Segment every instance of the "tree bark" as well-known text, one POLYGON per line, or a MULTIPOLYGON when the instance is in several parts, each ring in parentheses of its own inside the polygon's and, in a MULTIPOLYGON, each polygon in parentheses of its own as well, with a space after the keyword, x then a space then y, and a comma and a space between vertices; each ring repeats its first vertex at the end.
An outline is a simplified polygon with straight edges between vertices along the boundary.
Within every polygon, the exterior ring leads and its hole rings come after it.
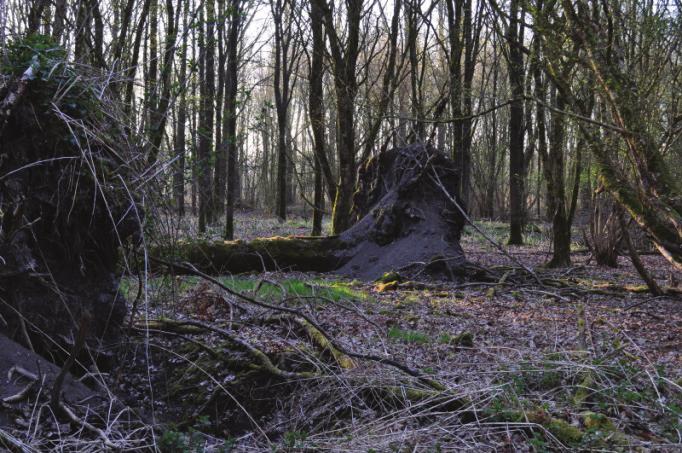
MULTIPOLYGON (((152 102, 150 113, 150 146, 147 154, 149 164, 152 165, 156 163, 165 132, 167 120, 171 105, 172 71, 175 49, 177 32, 175 28, 176 20, 173 4, 173 0, 166 0, 166 20, 167 24, 165 36, 163 57, 163 63, 160 80, 161 88, 160 98, 152 102)), ((158 93, 159 87, 154 85, 153 92, 158 93)), ((181 65, 186 65, 186 59, 182 58, 181 65)))
POLYGON ((323 64, 324 54, 324 36, 322 22, 322 13, 317 2, 312 1, 310 5, 310 14, 313 46, 311 54, 309 81, 309 113, 313 139, 315 179, 315 193, 312 236, 320 235, 322 230, 322 223, 324 208, 324 195, 322 191, 322 175, 327 184, 327 190, 330 200, 334 200, 335 195, 334 180, 328 160, 326 150, 324 96, 323 82, 324 70, 323 64))
POLYGON ((214 222, 213 191, 212 187, 213 181, 213 168, 211 156, 213 143, 214 121, 215 68, 215 19, 214 0, 206 0, 205 5, 206 20, 201 25, 205 38, 200 44, 200 58, 203 62, 204 72, 201 84, 201 98, 199 136, 198 168, 199 186, 198 190, 199 200, 199 233, 205 233, 207 225, 214 222))
POLYGON ((186 139, 187 106, 187 64, 188 36, 187 29, 188 23, 189 1, 185 0, 183 8, 183 28, 184 32, 181 51, 179 72, 178 76, 181 90, 177 116, 177 126, 175 132, 175 152, 176 160, 174 164, 173 181, 173 194, 176 211, 182 218, 185 214, 185 186, 186 148, 187 144, 186 139))
POLYGON ((345 43, 342 43, 334 21, 331 7, 326 0, 313 0, 320 8, 330 44, 333 63, 334 83, 336 94, 336 132, 339 178, 332 216, 332 230, 336 235, 351 227, 350 216, 352 204, 352 195, 355 182, 356 161, 355 118, 355 100, 357 93, 357 62, 360 49, 360 24, 363 14, 363 0, 346 0, 347 31, 345 43))
MULTIPOLYGON (((463 145, 462 100, 462 79, 461 62, 463 50, 462 32, 462 28, 464 0, 446 0, 448 23, 449 41, 450 49, 448 70, 449 70, 451 114, 455 119, 451 126, 453 131, 453 142, 452 157, 455 162, 460 178, 461 177, 464 170, 462 165, 464 161, 462 158, 463 145)), ((450 188, 459 200, 463 200, 461 196, 461 179, 458 177, 458 186, 450 188)), ((468 211, 468 206, 464 204, 463 208, 468 211)))
POLYGON ((561 94, 557 92, 556 99, 556 108, 559 112, 552 113, 552 123, 548 155, 545 159, 544 165, 546 182, 548 187, 548 210, 551 214, 553 237, 553 255, 547 267, 566 267, 570 266, 571 223, 567 211, 565 195, 564 167, 565 161, 565 121, 564 114, 560 113, 565 107, 565 103, 561 94))
POLYGON ((235 203, 239 189, 239 184, 237 170, 239 152, 237 138, 237 107, 239 60, 239 40, 243 10, 243 0, 229 0, 228 5, 229 23, 228 34, 226 42, 227 62, 224 119, 223 138, 226 144, 225 148, 227 153, 227 187, 225 209, 225 224, 224 239, 231 240, 234 236, 234 217, 235 203))
POLYGON ((525 177, 524 172, 524 144, 523 111, 524 77, 522 43, 519 38, 522 23, 519 19, 520 0, 511 0, 510 17, 507 33, 507 37, 509 58, 508 65, 509 80, 513 102, 510 105, 509 132, 509 170, 510 230, 509 245, 523 245, 522 231, 524 222, 524 192, 525 177))

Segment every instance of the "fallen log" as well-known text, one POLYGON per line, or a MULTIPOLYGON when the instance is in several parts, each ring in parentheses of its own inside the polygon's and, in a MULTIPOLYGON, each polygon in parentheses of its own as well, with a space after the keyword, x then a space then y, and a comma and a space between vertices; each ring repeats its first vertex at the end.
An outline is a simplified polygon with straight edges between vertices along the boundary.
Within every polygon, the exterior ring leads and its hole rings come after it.
MULTIPOLYGON (((303 271, 327 272, 337 268, 341 258, 338 251, 343 249, 344 244, 336 237, 282 237, 260 238, 247 242, 239 240, 233 241, 182 241, 172 245, 167 245, 154 248, 152 254, 170 262, 188 262, 203 272, 211 274, 240 273, 292 269, 303 271)), ((184 273, 183 268, 178 267, 174 270, 178 273, 184 273)))

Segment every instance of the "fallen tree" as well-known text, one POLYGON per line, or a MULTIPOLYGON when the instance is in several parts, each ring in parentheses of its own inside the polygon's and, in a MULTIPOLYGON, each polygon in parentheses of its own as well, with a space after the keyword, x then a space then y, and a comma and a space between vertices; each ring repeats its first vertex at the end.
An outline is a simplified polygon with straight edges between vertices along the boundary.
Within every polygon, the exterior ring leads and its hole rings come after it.
POLYGON ((340 236, 326 237, 275 237, 249 241, 184 241, 152 249, 152 255, 171 262, 188 262, 200 270, 212 274, 236 273, 280 269, 293 269, 301 271, 335 272, 354 278, 375 279, 390 271, 399 271, 406 275, 423 273, 453 279, 464 270, 466 261, 459 241, 465 219, 455 208, 441 187, 456 187, 457 177, 454 162, 429 145, 416 144, 390 150, 368 160, 361 168, 356 189, 352 214, 354 225, 340 236))
POLYGON ((76 70, 66 62, 66 53, 47 37, 33 36, 12 43, 3 57, 2 78, 5 82, 0 88, 0 332, 18 341, 23 345, 57 361, 64 360, 73 343, 78 323, 88 323, 88 347, 84 353, 103 364, 114 356, 107 349, 117 343, 127 304, 118 291, 119 256, 122 245, 139 233, 139 211, 126 184, 133 172, 131 166, 137 151, 128 141, 127 133, 117 118, 116 102, 108 97, 105 79, 95 74, 87 74, 83 68, 76 70))

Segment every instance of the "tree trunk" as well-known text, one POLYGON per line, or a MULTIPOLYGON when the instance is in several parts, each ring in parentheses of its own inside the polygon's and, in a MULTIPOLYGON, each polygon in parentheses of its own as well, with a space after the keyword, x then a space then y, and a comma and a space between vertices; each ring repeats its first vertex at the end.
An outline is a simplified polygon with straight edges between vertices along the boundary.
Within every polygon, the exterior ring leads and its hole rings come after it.
MULTIPOLYGON (((227 165, 226 147, 222 135, 224 131, 223 111, 224 107, 224 95, 226 87, 226 60, 227 56, 225 51, 224 34, 225 20, 218 20, 217 30, 218 38, 218 87, 215 105, 216 131, 215 138, 215 162, 213 192, 214 210, 218 214, 225 212, 226 179, 227 165)), ((225 0, 218 0, 218 17, 222 18, 225 14, 225 0)))
MULTIPOLYGON (((156 163, 163 139, 165 135, 166 124, 171 103, 172 73, 173 61, 175 53, 176 37, 176 31, 175 26, 177 19, 174 14, 173 0, 166 0, 166 20, 167 24, 165 36, 164 53, 163 63, 160 82, 161 86, 161 91, 160 98, 153 101, 150 107, 150 148, 147 154, 149 164, 152 165, 156 163)), ((159 88, 154 81, 153 93, 158 93, 159 88)), ((180 63, 186 65, 185 59, 180 63)))
POLYGON ((552 113, 552 122, 549 146, 549 152, 544 163, 546 181, 548 189, 548 210, 551 214, 553 235, 553 255, 547 267, 570 267, 570 244, 571 240, 570 227, 571 222, 568 216, 565 195, 564 167, 565 163, 565 121, 564 114, 560 113, 565 107, 565 103, 561 94, 557 93, 554 97, 556 98, 555 104, 557 112, 552 113))
POLYGON ((139 52, 141 47, 142 37, 144 33, 145 26, 151 4, 151 0, 145 0, 137 27, 132 50, 132 56, 130 60, 129 67, 126 75, 127 77, 125 102, 125 106, 128 114, 131 114, 133 110, 134 91, 136 74, 139 58, 139 52))
POLYGON ((207 0, 205 4, 206 18, 200 30, 200 58, 203 62, 204 72, 201 84, 201 97, 199 143, 198 163, 199 189, 199 233, 205 233, 207 225, 212 224, 214 220, 212 178, 213 169, 211 156, 213 143, 214 117, 215 69, 214 65, 215 43, 215 21, 214 0, 207 0), (201 39, 202 30, 206 39, 201 39))
POLYGON ((523 55, 521 47, 523 43, 519 41, 520 30, 523 25, 519 19, 519 0, 512 0, 510 8, 510 18, 507 36, 509 51, 508 72, 512 98, 513 100, 510 105, 509 132, 509 170, 510 230, 509 245, 523 245, 522 231, 524 222, 524 192, 525 177, 524 172, 524 147, 523 106, 524 82, 523 55))
POLYGON ((225 225, 224 238, 231 241, 234 237, 234 217, 235 203, 239 189, 237 169, 239 152, 237 138, 237 105, 239 58, 239 40, 243 10, 242 0, 229 0, 228 4, 229 22, 228 35, 226 43, 227 63, 224 118, 225 124, 223 130, 224 139, 226 143, 227 159, 227 188, 225 210, 225 225))
POLYGON ((318 160, 315 157, 314 162, 314 190, 313 223, 311 235, 314 236, 320 236, 322 233, 322 225, 324 209, 324 191, 322 181, 322 175, 321 166, 318 160))
POLYGON ((184 33, 182 43, 179 73, 178 76, 181 89, 180 99, 178 107, 177 120, 177 127, 175 131, 175 155, 177 160, 174 165, 173 180, 173 191, 176 211, 180 217, 185 215, 185 183, 186 149, 187 145, 186 140, 187 104, 187 65, 188 35, 187 31, 189 8, 189 1, 185 0, 183 10, 183 27, 184 33))
POLYGON ((322 13, 317 2, 312 1, 310 5, 310 14, 313 45, 310 64, 309 83, 309 113, 313 139, 315 174, 315 193, 312 236, 320 235, 322 230, 322 223, 324 207, 324 195, 322 191, 322 177, 324 173, 329 199, 333 200, 335 196, 334 180, 327 157, 325 137, 325 118, 323 80, 324 72, 324 36, 322 24, 322 13))
POLYGON ((355 182, 356 161, 355 124, 355 100, 357 92, 357 62, 359 53, 360 23, 363 16, 363 0, 347 0, 346 4, 347 8, 346 15, 348 29, 343 50, 341 39, 338 34, 331 7, 326 0, 313 0, 320 9, 331 47, 337 102, 336 107, 336 132, 337 150, 339 169, 339 180, 332 215, 332 229, 335 234, 339 234, 350 227, 350 215, 352 203, 352 195, 355 182))
MULTIPOLYGON (((464 171, 463 165, 464 161, 462 153, 464 149, 463 137, 462 102, 462 86, 461 59, 463 50, 462 33, 462 27, 464 0, 446 0, 447 9, 449 40, 450 47, 449 64, 448 68, 449 72, 450 90, 451 113, 455 120, 451 126, 453 130, 453 143, 452 156, 459 174, 458 182, 458 186, 451 189, 459 200, 461 197, 462 184, 461 177, 464 171)), ((462 207, 467 210, 466 204, 462 207)))

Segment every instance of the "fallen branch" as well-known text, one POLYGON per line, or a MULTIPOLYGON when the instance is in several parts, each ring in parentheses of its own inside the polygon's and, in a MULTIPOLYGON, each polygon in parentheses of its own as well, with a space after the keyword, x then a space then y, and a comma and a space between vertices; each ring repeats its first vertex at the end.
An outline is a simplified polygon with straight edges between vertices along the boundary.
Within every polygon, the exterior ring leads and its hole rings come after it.
POLYGON ((58 409, 70 419, 74 423, 81 426, 91 432, 97 435, 102 441, 104 445, 109 449, 118 450, 120 447, 111 441, 106 434, 102 429, 96 427, 84 419, 82 419, 75 414, 68 406, 61 401, 58 401, 58 409))
POLYGON ((31 381, 28 385, 17 393, 13 395, 3 398, 2 402, 6 404, 15 404, 25 400, 35 385, 37 381, 31 381))
POLYGON ((357 365, 350 357, 339 350, 331 343, 319 329, 304 319, 299 317, 293 317, 293 321, 303 328, 312 341, 323 351, 329 351, 338 365, 342 368, 349 369, 355 368, 357 365))

